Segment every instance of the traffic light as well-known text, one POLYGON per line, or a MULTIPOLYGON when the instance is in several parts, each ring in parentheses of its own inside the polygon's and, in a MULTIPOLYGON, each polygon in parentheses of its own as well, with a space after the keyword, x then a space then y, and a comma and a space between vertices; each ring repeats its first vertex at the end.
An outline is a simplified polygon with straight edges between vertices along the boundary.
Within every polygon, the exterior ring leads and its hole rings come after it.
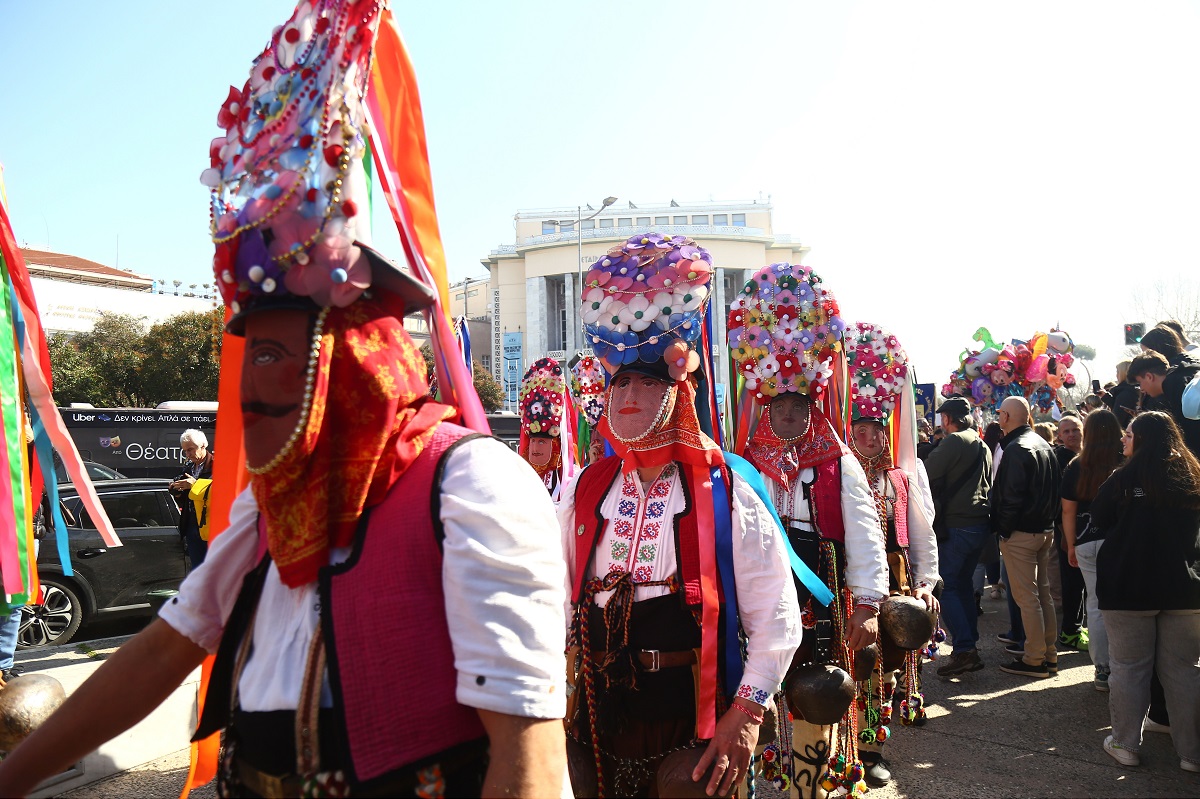
POLYGON ((1145 332, 1145 323, 1126 323, 1124 326, 1124 343, 1127 345, 1136 345, 1140 342, 1145 332))

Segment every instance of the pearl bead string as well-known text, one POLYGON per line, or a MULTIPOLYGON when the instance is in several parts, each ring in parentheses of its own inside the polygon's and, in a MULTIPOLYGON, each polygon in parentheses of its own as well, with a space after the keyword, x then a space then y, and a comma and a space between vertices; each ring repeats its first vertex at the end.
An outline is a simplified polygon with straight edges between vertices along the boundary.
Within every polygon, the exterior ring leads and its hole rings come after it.
POLYGON ((293 431, 281 449, 272 459, 262 466, 256 467, 247 464, 247 471, 253 475, 263 475, 275 469, 289 454, 307 427, 314 392, 316 367, 319 359, 324 325, 330 309, 326 307, 321 310, 316 319, 306 372, 305 387, 299 418, 293 431))

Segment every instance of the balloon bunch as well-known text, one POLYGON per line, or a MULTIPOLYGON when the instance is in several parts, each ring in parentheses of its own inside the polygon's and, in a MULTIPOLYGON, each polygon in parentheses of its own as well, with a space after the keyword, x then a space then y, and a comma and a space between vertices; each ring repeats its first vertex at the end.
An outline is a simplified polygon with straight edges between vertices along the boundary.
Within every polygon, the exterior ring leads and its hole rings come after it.
POLYGON ((994 341, 989 331, 981 326, 971 338, 982 345, 979 350, 964 350, 960 355, 960 364, 942 388, 942 396, 948 397, 957 395, 967 397, 984 410, 991 409, 1010 396, 1026 397, 1032 406, 1047 413, 1057 404, 1057 390, 1074 386, 1076 381, 1069 369, 1073 362, 1073 341, 1064 331, 1053 329, 1048 333, 1037 332, 1027 341, 1016 340, 1002 345, 994 341))

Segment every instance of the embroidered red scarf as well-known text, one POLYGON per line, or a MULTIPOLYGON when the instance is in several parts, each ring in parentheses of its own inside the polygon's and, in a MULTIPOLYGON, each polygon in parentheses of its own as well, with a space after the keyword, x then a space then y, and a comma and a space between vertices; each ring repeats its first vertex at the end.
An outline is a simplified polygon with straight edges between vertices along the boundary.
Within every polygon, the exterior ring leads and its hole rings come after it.
POLYGON ((267 544, 284 584, 294 588, 315 580, 319 569, 329 563, 329 549, 350 545, 363 511, 381 502, 393 485, 420 454, 439 424, 456 416, 455 409, 429 400, 425 364, 420 352, 403 327, 403 316, 378 301, 360 300, 347 307, 328 310, 314 376, 313 395, 306 427, 287 456, 269 473, 252 476, 251 485, 266 527, 267 544))
POLYGON ((764 406, 755 432, 746 448, 746 458, 763 474, 773 479, 787 491, 802 469, 814 467, 823 462, 839 458, 850 451, 838 437, 828 419, 815 404, 811 404, 809 426, 800 438, 790 441, 779 438, 775 433, 770 422, 770 406, 764 406))

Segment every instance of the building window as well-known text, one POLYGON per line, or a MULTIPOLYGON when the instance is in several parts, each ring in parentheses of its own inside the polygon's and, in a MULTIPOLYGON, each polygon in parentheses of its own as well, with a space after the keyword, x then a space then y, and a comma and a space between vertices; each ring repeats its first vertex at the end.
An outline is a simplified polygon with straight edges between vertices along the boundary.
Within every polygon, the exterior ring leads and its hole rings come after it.
POLYGON ((461 292, 457 294, 454 297, 455 300, 459 300, 463 299, 463 295, 461 292))
POLYGON ((544 220, 542 223, 542 235, 554 234, 556 231, 556 223, 553 221, 548 221, 544 220))
POLYGON ((565 221, 561 223, 561 232, 565 232, 564 233, 573 231, 575 223, 565 221))
POLYGON ((654 219, 654 225, 670 225, 670 218, 667 216, 656 216, 654 219))
MULTIPOLYGON (((479 290, 472 290, 468 292, 468 297, 474 297, 478 295, 479 294, 479 290)), ((460 300, 461 299, 461 295, 459 295, 460 300)))
POLYGON ((728 225, 728 214, 713 214, 713 225, 719 226, 723 226, 728 225))
MULTIPOLYGON (((628 227, 632 226, 633 222, 633 218, 618 218, 618 227, 628 227)), ((648 224, 648 217, 647 222, 648 224)))
POLYGON ((651 217, 648 216, 644 217, 637 217, 637 226, 641 227, 651 225, 651 217))
POLYGON ((614 219, 610 218, 599 219, 599 224, 600 228, 612 228, 614 225, 614 219))
POLYGON ((688 216, 674 216, 672 224, 677 225, 688 225, 688 216))
POLYGON ((745 214, 732 214, 732 226, 746 226, 746 218, 745 214))
POLYGON ((595 228, 595 220, 583 220, 581 224, 581 230, 591 230, 595 228))
POLYGON ((709 219, 708 215, 696 215, 692 217, 692 224, 697 225, 709 225, 709 219))

